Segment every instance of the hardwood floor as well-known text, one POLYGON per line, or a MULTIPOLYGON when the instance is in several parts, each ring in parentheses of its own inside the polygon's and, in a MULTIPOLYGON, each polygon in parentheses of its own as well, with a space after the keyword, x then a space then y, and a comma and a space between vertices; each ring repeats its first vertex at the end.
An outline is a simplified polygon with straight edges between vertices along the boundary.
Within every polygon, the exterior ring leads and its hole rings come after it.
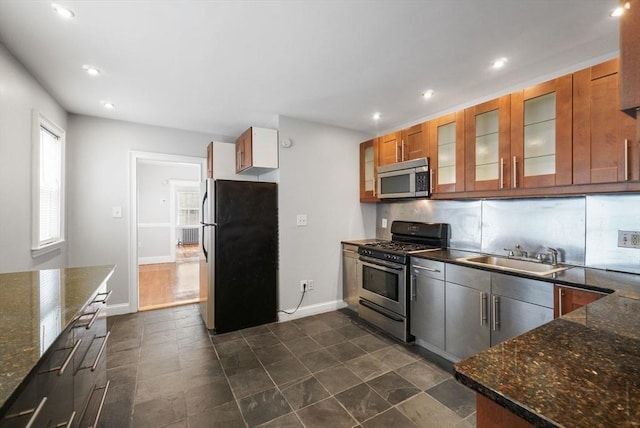
POLYGON ((139 265, 139 307, 141 311, 174 306, 198 302, 199 290, 198 244, 193 245, 182 245, 176 247, 176 262, 144 265, 139 265))

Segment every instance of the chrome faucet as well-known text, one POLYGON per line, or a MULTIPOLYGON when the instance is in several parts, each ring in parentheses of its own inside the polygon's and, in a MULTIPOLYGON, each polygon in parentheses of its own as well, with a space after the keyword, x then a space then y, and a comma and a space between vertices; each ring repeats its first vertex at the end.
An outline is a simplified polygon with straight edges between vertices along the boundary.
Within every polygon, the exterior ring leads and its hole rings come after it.
POLYGON ((548 247, 547 248, 547 249, 551 259, 551 264, 555 266, 557 263, 558 250, 554 248, 548 247))
POLYGON ((524 250, 522 246, 520 244, 516 244, 515 247, 516 250, 520 253, 520 257, 527 258, 528 256, 528 252, 524 250))

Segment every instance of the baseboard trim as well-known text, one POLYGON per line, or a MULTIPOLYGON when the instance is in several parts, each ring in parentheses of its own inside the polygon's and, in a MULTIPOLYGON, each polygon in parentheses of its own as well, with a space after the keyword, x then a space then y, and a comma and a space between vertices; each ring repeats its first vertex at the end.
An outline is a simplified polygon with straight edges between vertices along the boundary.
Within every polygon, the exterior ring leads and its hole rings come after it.
POLYGON ((134 310, 132 311, 130 307, 129 303, 125 303, 121 304, 107 305, 107 316, 122 315, 135 312, 137 312, 134 310))
POLYGON ((154 257, 140 257, 138 261, 138 265, 154 264, 167 263, 171 263, 175 262, 175 258, 174 258, 170 256, 156 256, 154 257))
MULTIPOLYGON (((281 322, 297 319, 309 316, 337 310, 349 306, 344 301, 340 300, 327 302, 305 306, 300 307, 294 314, 288 314, 281 312, 278 313, 278 320, 281 322)), ((294 308, 289 309, 284 309, 288 312, 293 312, 294 308)))

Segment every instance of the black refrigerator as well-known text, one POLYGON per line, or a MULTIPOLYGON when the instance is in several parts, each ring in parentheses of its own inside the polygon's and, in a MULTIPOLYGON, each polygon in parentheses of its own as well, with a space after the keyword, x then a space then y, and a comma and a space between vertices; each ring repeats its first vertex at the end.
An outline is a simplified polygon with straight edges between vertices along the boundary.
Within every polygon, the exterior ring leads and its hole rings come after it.
POLYGON ((207 179, 201 184, 202 199, 200 245, 200 311, 207 328, 217 333, 224 333, 277 321, 277 290, 278 236, 277 183, 207 179))

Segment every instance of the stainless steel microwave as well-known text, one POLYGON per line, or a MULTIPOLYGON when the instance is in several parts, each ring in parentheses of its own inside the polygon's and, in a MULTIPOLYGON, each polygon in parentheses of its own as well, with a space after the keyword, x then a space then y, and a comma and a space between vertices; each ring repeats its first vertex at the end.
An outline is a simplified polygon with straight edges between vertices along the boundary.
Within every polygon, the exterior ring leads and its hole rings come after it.
POLYGON ((402 198, 429 197, 429 173, 428 158, 419 158, 412 160, 382 166, 377 169, 378 176, 377 180, 378 196, 381 199, 402 198))

